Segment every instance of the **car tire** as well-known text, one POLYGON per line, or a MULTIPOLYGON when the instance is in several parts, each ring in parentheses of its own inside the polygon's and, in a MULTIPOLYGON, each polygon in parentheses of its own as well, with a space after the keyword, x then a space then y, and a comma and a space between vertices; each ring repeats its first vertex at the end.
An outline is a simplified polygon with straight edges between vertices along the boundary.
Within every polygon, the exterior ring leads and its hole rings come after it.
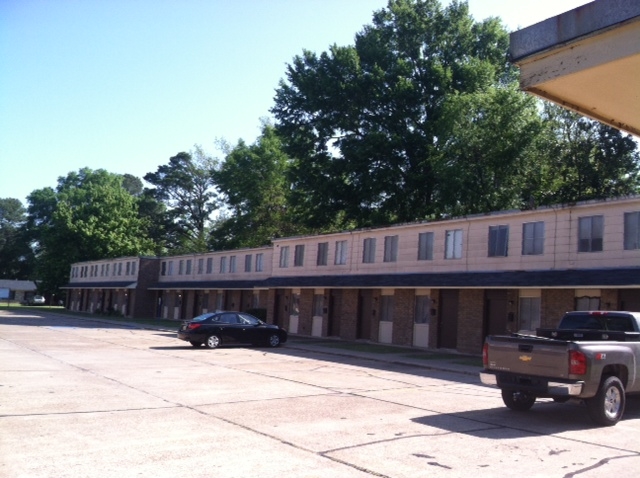
POLYGON ((279 347, 281 343, 280 338, 278 334, 270 334, 268 338, 268 346, 273 348, 278 347, 279 347))
POLYGON ((206 338, 205 345, 207 348, 212 349, 218 348, 221 343, 221 339, 218 335, 212 334, 206 338))
POLYGON ((610 376, 603 379, 595 396, 585 400, 590 418, 596 423, 603 426, 613 426, 620 420, 624 412, 626 402, 624 386, 618 377, 610 376))
POLYGON ((194 347, 199 347, 203 344, 201 342, 191 341, 190 340, 190 344, 194 347))
POLYGON ((520 412, 528 411, 532 407, 536 400, 536 396, 528 392, 516 390, 503 389, 502 394, 503 402, 509 409, 520 412))

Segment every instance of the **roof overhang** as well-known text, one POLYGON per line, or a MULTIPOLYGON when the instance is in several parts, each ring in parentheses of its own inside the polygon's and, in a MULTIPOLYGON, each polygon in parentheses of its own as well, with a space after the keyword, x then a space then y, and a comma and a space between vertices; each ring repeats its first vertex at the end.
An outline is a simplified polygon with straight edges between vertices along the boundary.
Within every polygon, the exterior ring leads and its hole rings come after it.
POLYGON ((512 62, 520 68, 520 85, 522 90, 554 102, 566 108, 640 137, 640 3, 636 0, 597 0, 583 6, 518 31, 511 33, 510 53, 512 62))
POLYGON ((93 282, 75 283, 71 283, 65 286, 60 287, 60 289, 136 289, 137 285, 137 282, 126 281, 122 282, 93 282))

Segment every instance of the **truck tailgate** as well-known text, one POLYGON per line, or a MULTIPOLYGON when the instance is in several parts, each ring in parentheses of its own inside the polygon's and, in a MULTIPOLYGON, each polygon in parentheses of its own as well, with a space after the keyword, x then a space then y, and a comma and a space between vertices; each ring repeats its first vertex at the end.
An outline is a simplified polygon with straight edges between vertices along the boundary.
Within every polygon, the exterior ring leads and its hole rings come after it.
POLYGON ((495 371, 502 371, 543 377, 568 378, 569 367, 568 356, 569 344, 565 341, 522 336, 515 337, 511 336, 489 336, 487 340, 488 346, 487 369, 495 371))

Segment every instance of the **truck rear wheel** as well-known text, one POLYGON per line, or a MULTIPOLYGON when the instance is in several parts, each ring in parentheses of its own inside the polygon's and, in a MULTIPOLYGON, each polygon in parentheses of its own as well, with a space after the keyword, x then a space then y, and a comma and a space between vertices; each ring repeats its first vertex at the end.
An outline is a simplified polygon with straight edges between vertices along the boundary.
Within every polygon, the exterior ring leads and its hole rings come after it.
POLYGON ((522 412, 527 411, 532 407, 536 400, 536 396, 528 392, 516 390, 502 389, 502 396, 504 404, 511 410, 522 412))
POLYGON ((613 426, 620 420, 624 412, 626 402, 625 397, 624 386, 618 377, 611 376, 604 379, 601 383, 597 393, 594 397, 585 400, 589 415, 593 421, 602 426, 613 426))

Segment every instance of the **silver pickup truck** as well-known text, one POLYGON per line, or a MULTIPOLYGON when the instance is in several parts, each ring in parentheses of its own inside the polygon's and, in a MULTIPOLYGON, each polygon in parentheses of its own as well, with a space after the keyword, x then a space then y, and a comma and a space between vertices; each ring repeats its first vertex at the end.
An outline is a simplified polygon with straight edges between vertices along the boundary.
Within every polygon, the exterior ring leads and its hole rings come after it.
POLYGON ((616 425, 624 413, 626 394, 640 393, 640 379, 637 365, 640 359, 640 313, 617 311, 566 312, 556 329, 537 329, 536 335, 514 334, 507 336, 487 336, 483 349, 483 361, 484 369, 480 374, 481 383, 500 387, 505 406, 516 411, 527 411, 533 406, 537 398, 551 398, 560 403, 574 398, 586 402, 588 414, 596 423, 606 426, 616 425))

